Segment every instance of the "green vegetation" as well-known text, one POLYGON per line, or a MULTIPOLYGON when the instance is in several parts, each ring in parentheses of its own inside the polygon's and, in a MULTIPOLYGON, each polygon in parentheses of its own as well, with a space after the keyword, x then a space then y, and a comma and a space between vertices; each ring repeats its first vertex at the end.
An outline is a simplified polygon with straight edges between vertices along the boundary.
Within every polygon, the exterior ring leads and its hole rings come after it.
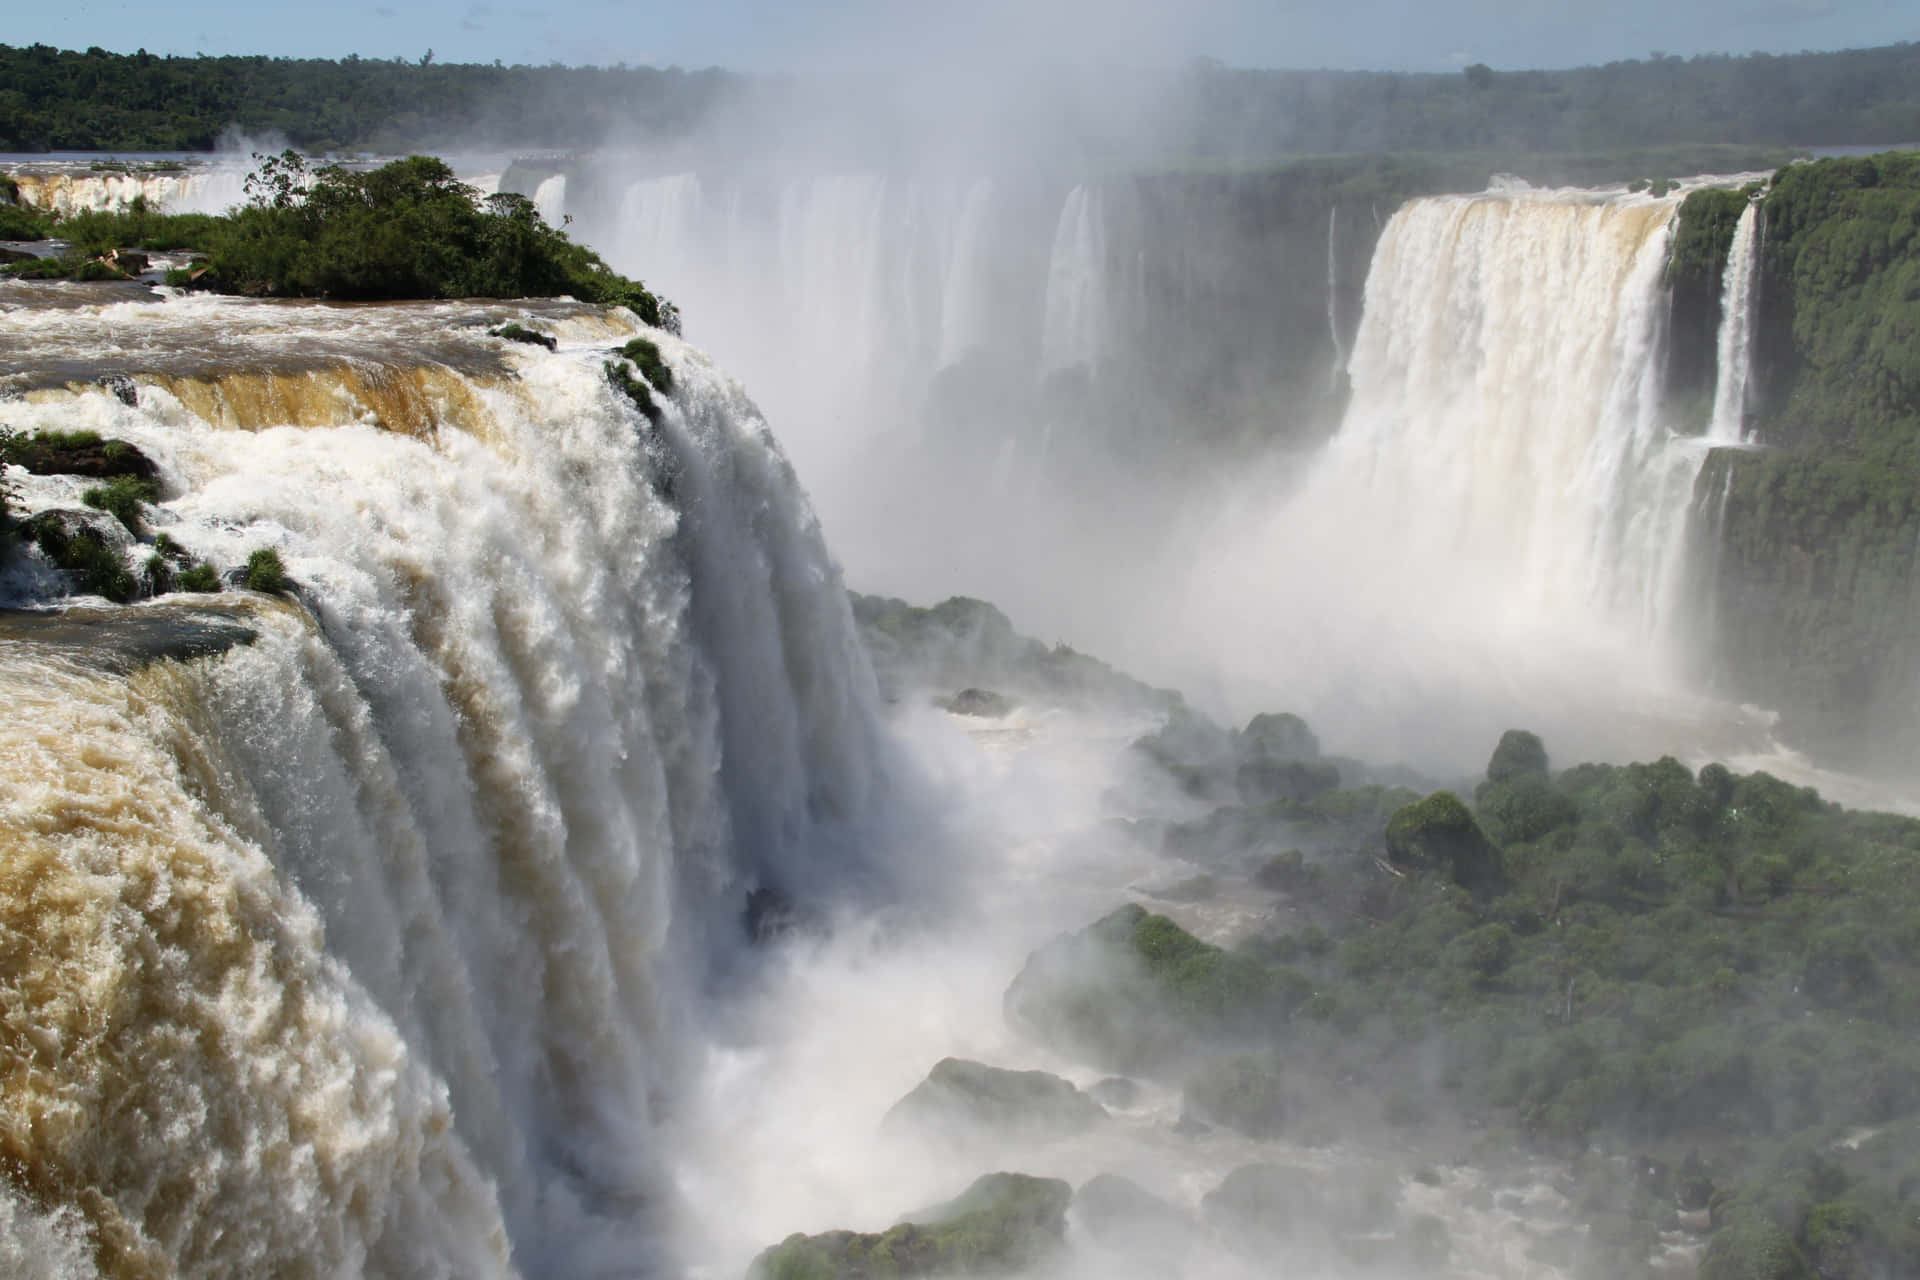
POLYGON ((153 482, 131 476, 123 475, 114 478, 104 485, 87 488, 81 499, 88 506, 111 513, 130 533, 139 536, 143 527, 142 505, 155 501, 157 493, 153 482))
POLYGON ((218 593, 224 588, 217 571, 209 563, 201 562, 193 565, 178 575, 176 579, 177 588, 181 591, 199 593, 218 593))
POLYGON ((94 47, 81 54, 37 45, 23 48, 0 47, 0 150, 209 151, 230 128, 253 134, 275 132, 310 152, 356 148, 394 153, 453 136, 486 137, 509 147, 590 145, 618 125, 659 135, 681 132, 729 95, 738 81, 722 71, 449 65, 431 61, 241 57, 156 57, 143 51, 121 56, 94 47))
POLYGON ((1761 374, 1754 432, 1769 452, 1717 454, 1702 477, 1701 494, 1725 494, 1717 586, 1718 656, 1742 694, 1783 708, 1804 739, 1869 751, 1912 752, 1920 743, 1911 712, 1911 690, 1920 673, 1920 566, 1914 530, 1920 527, 1920 154, 1896 153, 1792 166, 1778 173, 1762 205, 1765 227, 1756 365, 1761 374))
POLYGON ((121 279, 127 274, 100 256, 120 247, 189 250, 205 255, 205 269, 169 274, 168 283, 223 293, 358 300, 569 295, 594 304, 629 307, 647 324, 678 330, 678 311, 637 283, 612 272, 595 253, 546 225, 528 199, 506 193, 482 199, 438 159, 418 155, 363 172, 332 165, 310 171, 302 157, 290 151, 263 161, 247 182, 251 201, 225 217, 156 214, 139 207, 117 214, 82 213, 57 223, 59 234, 72 240, 76 252, 64 258, 17 264, 9 271, 30 278, 121 279))
POLYGON ((261 548, 250 553, 245 569, 244 583, 247 589, 268 594, 282 594, 292 586, 278 552, 271 548, 261 548))
POLYGON ((1538 737, 1514 731, 1502 739, 1471 809, 1459 796, 1361 788, 1294 802, 1228 807, 1168 835, 1168 847, 1225 877, 1253 862, 1255 883, 1286 895, 1294 925, 1223 950, 1132 904, 1034 954, 1006 994, 1008 1019, 1030 1036, 1100 1069, 1142 1072, 1185 1083, 1190 1116, 1258 1135, 1309 1131, 1370 1098, 1340 1123, 1418 1130, 1464 1116, 1483 1162, 1531 1149, 1570 1158, 1594 1234, 1566 1260, 1587 1275, 1644 1276, 1653 1238, 1683 1211, 1715 1206, 1708 1275, 1877 1276, 1920 1253, 1920 1064, 1910 1048, 1920 1027, 1920 821, 1841 809, 1770 776, 1678 764, 1582 765, 1553 775, 1538 737), (1612 1158, 1627 1154, 1653 1172, 1623 1180, 1612 1158))
POLYGON ((627 342, 619 351, 620 358, 633 363, 650 385, 666 395, 672 395, 674 381, 671 368, 666 364, 656 343, 645 337, 635 337, 627 342))
POLYGON ((1067 1182, 1011 1173, 981 1176, 959 1199, 916 1215, 883 1233, 830 1232, 810 1237, 796 1234, 760 1255, 749 1269, 750 1280, 865 1280, 869 1278, 947 1275, 1008 1275, 1048 1260, 1063 1248, 1066 1209, 1073 1195, 1067 1182))
POLYGON ((84 527, 74 528, 57 513, 45 513, 28 520, 26 528, 34 543, 51 562, 71 576, 82 592, 101 596, 116 603, 128 603, 138 595, 139 584, 127 567, 121 552, 95 529, 84 527))
MULTIPOLYGON (((1561 71, 1499 71, 1477 64, 1463 75, 1249 70, 1197 63, 1173 87, 1187 150, 1201 157, 1265 148, 1288 154, 1494 150, 1536 152, 1719 142, 1785 144, 1900 142, 1920 136, 1920 46, 1905 44, 1841 53, 1650 58, 1561 71)), ((485 137, 514 148, 592 147, 613 132, 672 138, 759 89, 774 94, 789 86, 705 70, 458 65, 420 60, 219 58, 62 51, 35 45, 0 48, 0 78, 12 96, 0 102, 0 150, 206 150, 228 129, 280 133, 307 150, 403 151, 448 136, 485 137)))

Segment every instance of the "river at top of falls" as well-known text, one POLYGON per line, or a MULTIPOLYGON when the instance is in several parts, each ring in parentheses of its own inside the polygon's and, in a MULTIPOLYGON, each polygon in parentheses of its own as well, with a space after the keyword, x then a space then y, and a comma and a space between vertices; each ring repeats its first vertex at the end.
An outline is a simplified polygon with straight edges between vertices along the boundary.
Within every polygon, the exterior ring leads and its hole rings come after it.
MULTIPOLYGON (((832 562, 787 463, 745 395, 692 348, 654 332, 676 382, 653 426, 602 375, 608 348, 636 331, 629 316, 562 304, 338 306, 183 298, 44 309, 31 289, 0 290, 1 421, 16 432, 90 430, 135 444, 160 465, 162 495, 149 520, 192 558, 232 570, 260 547, 275 548, 299 589, 288 601, 233 590, 7 621, 0 656, 8 715, 0 729, 0 908, 0 1145, 9 1155, 0 1218, 73 1254, 66 1275, 624 1275, 660 1269, 674 1198, 660 1135, 683 1082, 695 996, 745 942, 739 915, 749 889, 865 894, 881 879, 860 838, 887 776, 871 681, 832 562), (482 327, 513 316, 559 337, 557 354, 487 338, 482 327)), ((8 471, 16 511, 85 511, 74 479, 8 471)), ((53 584, 44 566, 8 583, 16 604, 53 584)))

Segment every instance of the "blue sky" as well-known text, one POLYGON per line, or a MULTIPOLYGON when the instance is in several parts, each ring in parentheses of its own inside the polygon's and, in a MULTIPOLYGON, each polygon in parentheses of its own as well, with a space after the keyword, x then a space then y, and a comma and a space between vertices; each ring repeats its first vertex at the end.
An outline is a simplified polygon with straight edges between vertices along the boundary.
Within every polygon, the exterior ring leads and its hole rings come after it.
POLYGON ((1649 55, 1846 48, 1920 39, 1920 5, 1911 0, 1621 0, 1572 4, 1551 0, 983 0, 968 4, 907 3, 903 0, 685 0, 670 4, 619 0, 389 0, 303 5, 207 0, 159 5, 75 0, 0 0, 0 42, 165 53, 261 53, 290 56, 418 57, 430 48, 441 61, 612 63, 808 70, 973 60, 1166 64, 1204 55, 1238 66, 1446 69, 1479 60, 1501 68, 1574 65, 1649 55))

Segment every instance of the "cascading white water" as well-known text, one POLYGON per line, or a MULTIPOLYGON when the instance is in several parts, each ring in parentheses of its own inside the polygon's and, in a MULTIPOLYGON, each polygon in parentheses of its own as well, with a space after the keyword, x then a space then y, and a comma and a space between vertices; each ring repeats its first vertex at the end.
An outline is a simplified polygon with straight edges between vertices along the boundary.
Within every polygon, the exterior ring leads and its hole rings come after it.
POLYGON ((1745 407, 1749 389, 1760 230, 1759 203, 1751 200, 1738 218, 1724 271, 1721 320, 1717 338, 1717 373, 1714 405, 1707 438, 1716 443, 1741 443, 1745 435, 1745 407))
POLYGON ((1108 249, 1103 192, 1098 186, 1084 184, 1073 188, 1060 215, 1048 268, 1041 360, 1042 369, 1048 372, 1080 366, 1092 369, 1107 353, 1108 325, 1108 249))
POLYGON ((991 240, 996 187, 990 179, 979 179, 968 186, 943 266, 937 366, 948 367, 989 339, 991 322, 990 301, 986 281, 995 247, 991 240))
POLYGON ((1581 616, 1653 635, 1665 615, 1692 472, 1673 465, 1660 408, 1656 353, 1664 314, 1662 277, 1675 200, 1508 195, 1417 200, 1394 216, 1379 244, 1351 366, 1355 397, 1313 490, 1336 490, 1395 527, 1406 542, 1495 573, 1504 606, 1543 618, 1581 616))
POLYGON ((1338 313, 1338 259, 1337 255, 1338 231, 1338 205, 1329 208, 1329 218, 1327 242, 1327 266, 1326 307, 1328 328, 1333 347, 1333 361, 1329 374, 1329 390, 1336 389, 1346 370, 1347 356, 1338 313))
POLYGON ((177 169, 138 172, 94 171, 32 167, 14 173, 22 203, 49 213, 61 214, 122 209, 141 198, 153 209, 174 213, 220 213, 245 199, 243 184, 248 165, 237 162, 182 166, 177 169))
MULTIPOLYGON (((1413 200, 1389 221, 1375 253, 1351 361, 1352 398, 1338 434, 1284 503, 1254 492, 1210 526, 1188 601, 1175 617, 1209 619, 1243 699, 1296 707, 1348 732, 1354 749, 1443 762, 1469 721, 1522 715, 1557 732, 1596 734, 1651 690, 1676 686, 1688 505, 1705 450, 1668 429, 1659 378, 1666 311, 1663 275, 1677 197, 1522 190, 1413 200)), ((1622 743, 1588 735, 1577 746, 1599 755, 1621 751, 1622 743)))
MULTIPOLYGON (((736 942, 745 889, 762 883, 819 892, 858 874, 856 830, 883 775, 872 685, 832 563, 790 469, 746 397, 692 348, 655 333, 676 380, 653 427, 601 375, 606 348, 633 329, 562 307, 533 318, 564 341, 557 355, 480 337, 489 315, 457 306, 351 309, 182 300, 0 314, 10 379, 42 386, 7 406, 15 430, 91 428, 135 444, 161 463, 167 494, 154 522, 196 557, 229 567, 272 545, 300 586, 299 605, 250 594, 180 595, 96 615, 103 635, 130 619, 189 633, 212 616, 256 634, 221 656, 121 670, 26 634, 0 650, 8 715, 0 726, 0 1150, 0 1230, 63 1239, 114 1275, 627 1275, 662 1268, 662 1221, 673 1203, 659 1136, 682 1068, 696 983, 736 942), (137 404, 35 372, 85 359, 138 380, 137 404)), ((74 506, 71 481, 13 475, 22 507, 74 506)))
POLYGON ((537 186, 532 196, 535 207, 545 222, 554 227, 563 227, 567 217, 565 205, 567 179, 564 174, 554 174, 542 180, 537 186))

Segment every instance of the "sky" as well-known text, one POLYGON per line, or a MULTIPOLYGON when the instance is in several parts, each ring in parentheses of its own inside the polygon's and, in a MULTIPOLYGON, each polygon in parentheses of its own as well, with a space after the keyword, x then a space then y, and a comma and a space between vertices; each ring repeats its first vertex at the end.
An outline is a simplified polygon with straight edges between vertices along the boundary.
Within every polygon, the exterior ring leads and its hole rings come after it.
POLYGON ((714 66, 747 71, 840 70, 972 60, 1169 66, 1202 56, 1240 67, 1448 70, 1479 61, 1501 69, 1574 66, 1649 55, 1827 50, 1920 40, 1920 5, 1911 0, 1617 0, 1613 3, 1520 0, 982 0, 962 5, 903 0, 648 0, 382 0, 325 4, 206 0, 170 4, 27 0, 0 0, 0 43, 151 52, 418 59, 430 50, 439 61, 714 66))

